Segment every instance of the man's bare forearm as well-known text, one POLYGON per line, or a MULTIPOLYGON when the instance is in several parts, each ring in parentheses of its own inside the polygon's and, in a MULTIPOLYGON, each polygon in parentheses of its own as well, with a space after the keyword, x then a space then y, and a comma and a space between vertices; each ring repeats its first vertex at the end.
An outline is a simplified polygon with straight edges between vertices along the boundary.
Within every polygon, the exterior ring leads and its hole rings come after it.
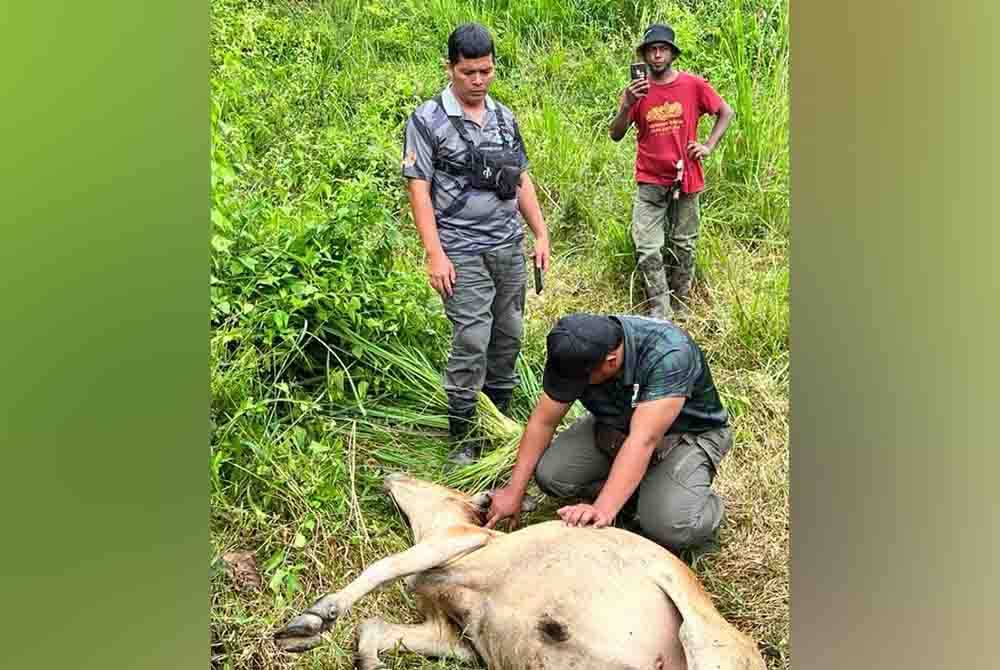
POLYGON ((536 416, 537 410, 528 421, 519 444, 516 463, 513 470, 509 486, 523 494, 533 475, 536 466, 542 454, 548 447, 555 432, 556 424, 550 424, 536 416))
POLYGON ((706 142, 706 146, 713 151, 725 133, 735 115, 734 110, 727 104, 723 102, 723 105, 706 142))
POLYGON ((615 459, 607 480, 593 506, 603 512, 610 518, 617 514, 635 491, 645 474, 657 443, 655 438, 630 435, 625 441, 615 459))
POLYGON ((631 124, 630 113, 630 107, 626 105, 623 98, 619 104, 619 108, 617 113, 611 124, 609 131, 610 136, 613 141, 620 141, 625 135, 631 124))
POLYGON ((433 208, 430 197, 428 182, 416 179, 409 179, 408 188, 408 193, 411 209, 417 230, 428 257, 435 257, 444 254, 438 234, 433 208))
POLYGON ((532 180, 526 171, 522 176, 518 193, 518 204, 519 210, 537 240, 548 240, 548 234, 532 180))

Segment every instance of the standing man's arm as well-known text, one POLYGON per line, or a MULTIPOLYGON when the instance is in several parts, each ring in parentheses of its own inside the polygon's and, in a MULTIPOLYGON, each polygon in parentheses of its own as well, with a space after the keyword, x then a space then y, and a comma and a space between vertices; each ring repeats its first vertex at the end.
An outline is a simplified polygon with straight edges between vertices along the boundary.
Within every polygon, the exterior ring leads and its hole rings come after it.
POLYGON ((681 410, 686 398, 676 396, 640 403, 633 414, 630 424, 628 436, 614 460, 609 476, 598 497, 593 504, 579 504, 560 508, 557 512, 568 526, 585 526, 592 525, 599 528, 610 524, 637 488, 646 472, 654 450, 681 410))
POLYGON ((535 246, 534 261, 535 265, 544 271, 548 270, 550 247, 547 229, 538 201, 533 182, 527 172, 521 174, 520 186, 517 197, 519 210, 533 232, 535 239, 535 246))
POLYGON ((635 103, 647 94, 650 85, 646 79, 632 81, 623 92, 620 98, 618 111, 609 128, 609 133, 612 140, 618 142, 624 137, 631 124, 631 110, 635 103))
POLYGON ((487 514, 486 528, 492 528, 504 518, 512 517, 512 524, 516 527, 523 497, 541 455, 548 447, 560 422, 568 410, 570 405, 556 401, 543 392, 540 397, 527 423, 518 447, 517 459, 509 483, 505 487, 496 490, 493 494, 490 508, 487 514))
POLYGON ((453 265, 445 253, 440 242, 430 191, 434 170, 435 139, 428 126, 417 113, 413 113, 407 121, 404 136, 402 174, 407 180, 408 197, 415 223, 427 256, 427 271, 430 285, 444 298, 451 297, 456 276, 453 265))
POLYGON ((408 197, 417 229, 427 255, 427 269, 430 285, 443 297, 451 297, 456 276, 453 265, 443 250, 439 238, 430 195, 430 182, 417 178, 409 178, 408 183, 408 197))
POLYGON ((691 158, 697 160, 701 160, 709 155, 715 148, 725 133, 732 119, 735 115, 734 110, 724 101, 720 97, 719 102, 721 103, 715 122, 708 138, 704 144, 693 142, 688 143, 688 151, 691 158))

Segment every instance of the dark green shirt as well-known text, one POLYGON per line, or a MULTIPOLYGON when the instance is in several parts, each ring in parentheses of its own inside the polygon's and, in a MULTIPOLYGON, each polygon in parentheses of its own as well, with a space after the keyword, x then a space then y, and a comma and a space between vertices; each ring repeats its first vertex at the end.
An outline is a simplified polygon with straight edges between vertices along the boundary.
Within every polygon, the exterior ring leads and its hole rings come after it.
POLYGON ((604 384, 588 386, 580 400, 599 422, 609 425, 623 432, 628 432, 633 411, 639 403, 670 397, 686 397, 685 402, 679 414, 667 432, 702 432, 728 425, 728 413, 722 404, 712 379, 709 367, 702 351, 686 332, 670 322, 643 317, 621 315, 616 317, 624 330, 624 362, 619 374, 604 384))

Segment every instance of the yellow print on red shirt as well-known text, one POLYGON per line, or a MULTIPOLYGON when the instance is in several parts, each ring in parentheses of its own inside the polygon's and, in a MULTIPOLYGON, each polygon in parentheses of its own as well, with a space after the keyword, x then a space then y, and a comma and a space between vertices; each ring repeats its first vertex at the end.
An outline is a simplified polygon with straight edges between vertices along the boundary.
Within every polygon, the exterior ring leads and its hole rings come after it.
POLYGON ((663 104, 650 108, 646 114, 646 120, 650 127, 650 131, 654 134, 666 133, 679 128, 683 125, 683 108, 681 102, 664 102, 663 104))

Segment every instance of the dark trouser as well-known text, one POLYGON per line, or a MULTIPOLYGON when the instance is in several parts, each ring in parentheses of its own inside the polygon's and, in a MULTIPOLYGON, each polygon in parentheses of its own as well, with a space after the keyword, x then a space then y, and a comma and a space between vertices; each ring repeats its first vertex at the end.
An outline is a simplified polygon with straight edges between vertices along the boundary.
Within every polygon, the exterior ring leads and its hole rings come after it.
POLYGON ((669 188, 663 186, 639 183, 634 197, 631 233, 636 249, 638 267, 645 284, 649 315, 658 318, 671 318, 670 294, 681 300, 687 299, 692 283, 695 266, 695 252, 699 231, 699 216, 698 193, 682 194, 676 202, 672 222, 667 215, 671 205, 669 188))
MULTIPOLYGON (((713 538, 723 518, 723 502, 711 488, 718 464, 734 443, 731 428, 725 427, 701 433, 679 433, 666 435, 655 453, 632 501, 637 503, 638 522, 643 535, 674 551, 700 545, 713 538)), ((614 456, 625 435, 596 424, 594 417, 588 413, 559 435, 544 453, 535 470, 535 479, 542 491, 553 497, 595 500, 609 475, 614 456)))
POLYGON ((516 360, 521 347, 527 271, 521 243, 516 243, 476 255, 458 255, 450 257, 456 272, 453 295, 444 300, 445 312, 452 325, 452 346, 445 373, 444 387, 448 396, 450 413, 454 416, 468 416, 474 413, 478 391, 482 390, 494 398, 510 395, 519 382, 516 372, 516 360))

